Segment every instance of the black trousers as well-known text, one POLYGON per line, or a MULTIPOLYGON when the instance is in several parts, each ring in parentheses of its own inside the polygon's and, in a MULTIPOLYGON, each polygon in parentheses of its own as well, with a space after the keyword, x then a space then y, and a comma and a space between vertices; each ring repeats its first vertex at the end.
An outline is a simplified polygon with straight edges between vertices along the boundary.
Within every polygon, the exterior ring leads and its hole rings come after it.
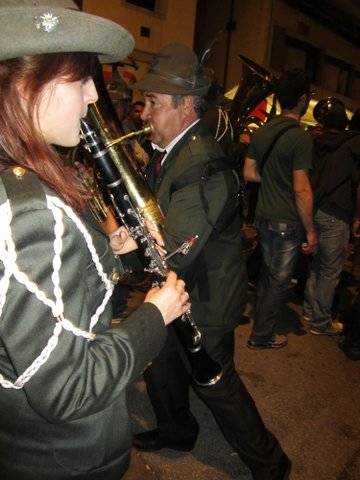
MULTIPOLYGON (((236 371, 233 358, 234 352, 234 332, 202 331, 204 346, 211 357, 222 365, 223 371, 223 378, 216 384, 209 387, 199 387, 192 382, 192 386, 200 398, 211 411, 219 427, 227 441, 231 445, 251 471, 255 480, 283 480, 288 460, 275 437, 265 427, 253 400, 236 371)), ((144 373, 148 393, 157 419, 160 434, 164 439, 177 440, 196 438, 197 432, 197 424, 190 411, 189 400, 189 387, 191 383, 191 378, 186 368, 181 347, 171 326, 168 330, 167 342, 161 353, 144 373)))

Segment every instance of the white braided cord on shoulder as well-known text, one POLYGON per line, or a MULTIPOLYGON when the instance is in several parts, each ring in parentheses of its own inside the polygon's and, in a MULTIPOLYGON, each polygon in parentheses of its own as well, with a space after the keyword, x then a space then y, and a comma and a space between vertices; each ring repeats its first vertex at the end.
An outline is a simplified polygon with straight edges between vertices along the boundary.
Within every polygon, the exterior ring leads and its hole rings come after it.
POLYGON ((11 275, 11 270, 7 266, 8 262, 8 258, 10 253, 7 249, 7 244, 6 239, 11 235, 10 226, 12 214, 9 201, 7 200, 6 202, 0 205, 0 217, 1 221, 0 236, 0 258, 4 265, 4 274, 0 281, 0 319, 2 314, 2 310, 6 300, 6 296, 9 285, 11 275))
POLYGON ((220 142, 227 132, 229 129, 230 131, 231 140, 233 140, 233 128, 228 115, 227 112, 220 107, 217 108, 218 118, 217 127, 215 135, 216 142, 220 142), (223 132, 220 131, 222 120, 224 123, 223 132))
POLYGON ((65 204, 57 197, 50 197, 49 195, 48 200, 52 205, 57 206, 63 209, 70 219, 71 218, 78 228, 84 237, 96 268, 99 275, 105 285, 106 291, 105 297, 103 301, 95 313, 91 318, 90 325, 90 333, 96 324, 101 314, 104 310, 112 294, 113 290, 113 283, 109 279, 105 273, 101 264, 93 243, 92 238, 82 221, 80 219, 69 206, 65 204))
POLYGON ((102 267, 91 237, 85 226, 73 210, 57 197, 47 195, 47 205, 54 217, 54 243, 53 272, 51 276, 55 300, 49 299, 29 277, 18 268, 16 250, 12 237, 11 226, 12 214, 9 200, 0 206, 1 223, 0 244, 0 259, 4 265, 4 274, 0 281, 0 319, 5 302, 11 276, 12 276, 40 301, 51 309, 52 315, 56 321, 52 335, 39 355, 25 371, 13 382, 7 380, 0 372, 0 385, 4 388, 20 389, 24 386, 47 360, 58 344, 59 336, 63 329, 69 331, 75 335, 91 341, 96 337, 92 331, 110 298, 113 290, 113 284, 108 278, 102 267), (88 332, 77 327, 69 320, 64 317, 64 308, 60 283, 61 255, 63 245, 62 240, 64 229, 63 216, 64 212, 72 220, 83 235, 99 275, 105 285, 106 292, 102 301, 91 318, 88 332))

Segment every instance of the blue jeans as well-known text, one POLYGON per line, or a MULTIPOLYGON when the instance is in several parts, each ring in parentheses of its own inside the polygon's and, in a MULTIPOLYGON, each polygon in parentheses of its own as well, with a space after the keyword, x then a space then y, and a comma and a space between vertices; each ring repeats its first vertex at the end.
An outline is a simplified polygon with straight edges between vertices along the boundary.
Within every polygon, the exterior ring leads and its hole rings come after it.
POLYGON ((254 325, 249 339, 258 342, 267 342, 273 337, 275 324, 280 314, 292 274, 294 270, 304 236, 304 231, 301 223, 289 223, 275 222, 268 220, 258 218, 255 223, 260 237, 260 242, 263 255, 263 263, 257 287, 257 296, 254 317, 254 325))
POLYGON ((321 329, 325 329, 332 319, 331 310, 335 291, 346 257, 346 253, 350 232, 349 224, 319 210, 315 213, 314 222, 318 237, 318 247, 313 257, 310 267, 310 272, 305 291, 304 314, 310 318, 312 326, 321 329))

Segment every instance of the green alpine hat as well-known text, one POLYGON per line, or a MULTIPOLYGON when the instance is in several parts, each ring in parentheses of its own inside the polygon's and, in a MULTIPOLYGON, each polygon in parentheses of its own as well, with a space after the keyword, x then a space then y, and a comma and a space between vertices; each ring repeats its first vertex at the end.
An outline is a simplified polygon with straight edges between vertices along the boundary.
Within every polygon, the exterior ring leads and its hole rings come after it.
POLYGON ((201 96, 206 94, 210 86, 209 80, 205 76, 202 68, 199 64, 196 54, 188 47, 184 45, 176 43, 171 43, 161 49, 150 68, 143 78, 139 81, 133 84, 130 88, 144 91, 174 95, 184 95, 201 96))
POLYGON ((125 58, 132 50, 134 46, 134 40, 130 33, 120 25, 104 18, 79 11, 74 3, 70 0, 0 0, 0 61, 30 55, 53 53, 80 52, 97 53, 102 63, 113 63, 125 58))

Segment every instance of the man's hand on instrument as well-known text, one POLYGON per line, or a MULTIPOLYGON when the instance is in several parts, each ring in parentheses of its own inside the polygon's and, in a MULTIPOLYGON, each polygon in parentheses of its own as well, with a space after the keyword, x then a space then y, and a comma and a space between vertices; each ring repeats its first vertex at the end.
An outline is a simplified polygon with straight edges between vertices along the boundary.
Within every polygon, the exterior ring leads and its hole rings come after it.
POLYGON ((152 288, 147 294, 144 301, 146 302, 153 303, 160 311, 163 317, 165 325, 167 325, 177 318, 187 312, 190 308, 189 296, 185 289, 185 284, 183 280, 177 278, 177 276, 174 272, 170 271, 163 285, 159 287, 152 288))
POLYGON ((155 241, 156 245, 156 247, 161 256, 165 256, 167 252, 164 248, 164 240, 161 234, 154 224, 149 220, 145 220, 146 227, 151 235, 155 241))
POLYGON ((119 228, 109 235, 110 243, 112 250, 115 255, 122 255, 128 253, 137 249, 138 247, 136 242, 130 235, 127 229, 123 226, 119 227, 119 228))

